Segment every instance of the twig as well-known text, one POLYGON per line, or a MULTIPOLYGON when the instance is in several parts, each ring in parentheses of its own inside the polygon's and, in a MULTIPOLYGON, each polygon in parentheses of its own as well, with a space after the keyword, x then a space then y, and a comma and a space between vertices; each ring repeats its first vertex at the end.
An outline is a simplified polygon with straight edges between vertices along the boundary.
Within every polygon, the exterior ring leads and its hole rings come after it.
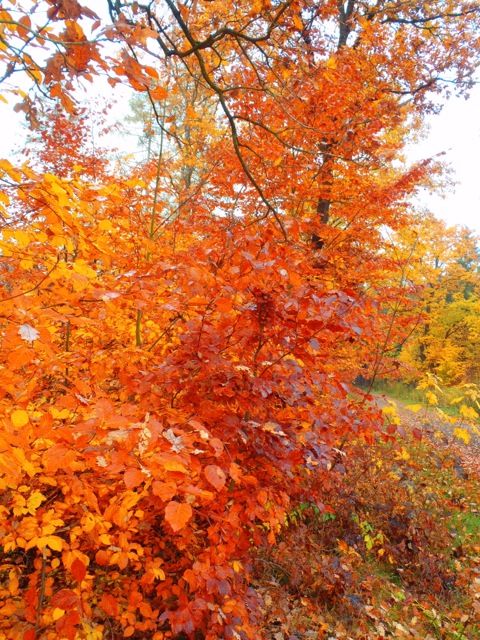
POLYGON ((41 585, 38 605, 37 608, 35 626, 35 633, 39 633, 38 632, 40 625, 40 621, 41 611, 43 607, 43 603, 45 595, 46 581, 46 562, 47 558, 46 551, 46 546, 44 546, 42 550, 42 562, 41 581, 41 585))

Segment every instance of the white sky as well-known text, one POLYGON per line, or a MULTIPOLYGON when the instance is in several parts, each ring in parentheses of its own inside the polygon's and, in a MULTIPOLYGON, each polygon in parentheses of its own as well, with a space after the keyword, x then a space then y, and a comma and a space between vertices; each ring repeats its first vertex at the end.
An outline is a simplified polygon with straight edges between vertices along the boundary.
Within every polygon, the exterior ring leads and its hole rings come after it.
MULTIPOLYGON (((430 132, 426 139, 408 150, 408 158, 412 161, 433 156, 445 151, 443 158, 454 170, 454 178, 457 184, 453 192, 448 193, 443 197, 425 193, 420 198, 421 204, 425 206, 435 215, 446 220, 448 224, 464 225, 480 234, 480 85, 471 92, 470 99, 452 98, 446 102, 441 114, 428 117, 430 132)), ((0 102, 0 158, 10 156, 22 146, 26 131, 22 126, 23 116, 13 112, 13 100, 11 105, 0 102)), ((120 113, 122 105, 118 104, 113 112, 120 113)), ((120 141, 119 146, 123 147, 129 143, 120 141)))
POLYGON ((453 178, 457 183, 453 192, 447 193, 444 198, 430 194, 424 194, 421 199, 422 204, 429 208, 436 217, 442 218, 450 225, 458 224, 466 226, 480 234, 480 86, 477 85, 472 91, 468 100, 461 98, 451 98, 445 104, 440 115, 430 116, 427 121, 430 127, 429 135, 425 140, 409 150, 408 157, 412 160, 431 157, 445 151, 442 160, 448 163, 454 171, 453 178))

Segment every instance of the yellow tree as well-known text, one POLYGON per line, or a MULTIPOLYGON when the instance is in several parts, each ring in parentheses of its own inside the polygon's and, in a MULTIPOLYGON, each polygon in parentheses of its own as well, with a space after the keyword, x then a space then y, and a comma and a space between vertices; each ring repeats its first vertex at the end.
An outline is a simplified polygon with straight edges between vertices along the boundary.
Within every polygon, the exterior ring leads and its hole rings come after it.
POLYGON ((416 311, 420 320, 411 338, 403 347, 400 360, 417 371, 435 373, 447 384, 475 380, 478 370, 478 340, 475 329, 480 282, 478 240, 468 229, 461 227, 448 227, 446 223, 429 215, 421 219, 418 224, 396 235, 393 251, 398 255, 410 252, 408 279, 416 286, 417 292, 413 300, 416 311))

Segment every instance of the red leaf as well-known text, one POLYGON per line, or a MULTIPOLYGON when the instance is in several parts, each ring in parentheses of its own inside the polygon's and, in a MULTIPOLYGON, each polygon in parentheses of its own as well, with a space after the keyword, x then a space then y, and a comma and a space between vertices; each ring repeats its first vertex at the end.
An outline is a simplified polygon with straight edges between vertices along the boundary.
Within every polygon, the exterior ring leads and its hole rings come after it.
POLYGON ((68 640, 75 640, 77 633, 76 625, 78 625, 80 621, 80 617, 78 611, 72 611, 57 620, 55 626, 59 637, 65 638, 68 640))
POLYGON ((207 465, 204 470, 204 474, 209 483, 212 484, 219 492, 225 485, 226 479, 226 475, 222 469, 216 465, 207 465))
POLYGON ((72 575, 77 582, 81 582, 85 579, 86 573, 86 567, 80 559, 76 558, 73 562, 70 569, 72 575))
POLYGON ((59 608, 68 611, 74 608, 79 602, 79 598, 77 594, 70 590, 66 589, 62 589, 55 594, 54 594, 50 600, 50 603, 53 608, 59 608))
POLYGON ((116 617, 118 613, 118 605, 117 601, 115 597, 109 594, 103 594, 100 604, 101 609, 109 616, 116 617))
POLYGON ((130 468, 125 471, 124 476, 124 481, 126 486, 129 490, 134 488, 140 485, 144 481, 145 477, 141 470, 133 468, 130 468))
POLYGON ((36 638, 36 633, 34 629, 28 629, 23 635, 23 640, 35 640, 36 638))
POLYGON ((165 518, 175 532, 176 532, 183 528, 193 515, 192 507, 188 504, 184 503, 179 503, 175 501, 170 501, 165 508, 165 518))

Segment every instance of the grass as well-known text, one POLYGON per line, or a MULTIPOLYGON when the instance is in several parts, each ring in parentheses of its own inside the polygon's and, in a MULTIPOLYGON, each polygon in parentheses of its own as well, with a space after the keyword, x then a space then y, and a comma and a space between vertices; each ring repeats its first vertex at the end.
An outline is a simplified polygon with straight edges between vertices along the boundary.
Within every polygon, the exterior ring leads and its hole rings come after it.
POLYGON ((468 544, 475 546, 480 545, 480 513, 469 511, 464 512, 456 512, 448 521, 448 525, 450 529, 455 536, 455 546, 457 546, 468 544))

